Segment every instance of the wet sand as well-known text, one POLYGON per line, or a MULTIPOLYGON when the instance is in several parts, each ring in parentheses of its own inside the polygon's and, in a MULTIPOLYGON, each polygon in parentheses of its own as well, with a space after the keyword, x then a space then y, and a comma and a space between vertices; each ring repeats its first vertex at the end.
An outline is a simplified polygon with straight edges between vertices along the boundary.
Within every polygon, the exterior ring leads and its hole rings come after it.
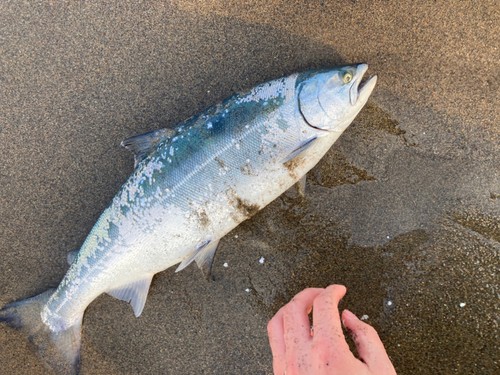
MULTIPOLYGON (((283 304, 304 287, 343 283, 349 290, 341 305, 376 327, 399 374, 500 374, 500 218, 500 6, 497 2, 359 1, 217 1, 89 2, 0 2, 0 253, 0 306, 35 295, 58 284, 67 269, 65 253, 80 247, 99 215, 133 169, 132 156, 119 145, 127 137, 175 124, 238 91, 298 71, 346 63, 365 62, 380 79, 368 105, 310 175, 305 200, 291 190, 222 239, 213 265, 213 280, 207 282, 193 265, 176 275, 173 268, 155 276, 143 314, 136 320, 130 306, 103 294, 85 311, 80 374, 272 374, 271 356, 266 333, 266 322, 283 304)), ((0 327, 0 374, 49 374, 26 339, 2 323, 0 327)))

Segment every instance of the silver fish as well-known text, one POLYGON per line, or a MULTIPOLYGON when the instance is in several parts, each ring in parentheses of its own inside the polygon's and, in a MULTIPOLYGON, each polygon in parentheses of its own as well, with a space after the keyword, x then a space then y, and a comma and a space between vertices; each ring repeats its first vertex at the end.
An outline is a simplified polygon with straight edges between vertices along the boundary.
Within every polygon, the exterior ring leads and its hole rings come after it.
POLYGON ((0 311, 0 319, 23 331, 35 343, 44 362, 59 373, 68 374, 77 373, 81 338, 80 333, 84 311, 95 298, 104 292, 131 304, 136 317, 143 311, 152 276, 180 262, 177 272, 195 261, 206 275, 210 272, 213 257, 220 239, 239 224, 264 207, 298 181, 304 192, 306 173, 316 164, 353 120, 367 101, 376 83, 376 76, 359 85, 368 67, 364 64, 353 65, 299 73, 262 84, 245 93, 235 95, 170 129, 164 129, 127 139, 121 144, 135 153, 136 168, 102 214, 78 252, 68 255, 72 265, 58 287, 26 300, 9 304, 0 311))

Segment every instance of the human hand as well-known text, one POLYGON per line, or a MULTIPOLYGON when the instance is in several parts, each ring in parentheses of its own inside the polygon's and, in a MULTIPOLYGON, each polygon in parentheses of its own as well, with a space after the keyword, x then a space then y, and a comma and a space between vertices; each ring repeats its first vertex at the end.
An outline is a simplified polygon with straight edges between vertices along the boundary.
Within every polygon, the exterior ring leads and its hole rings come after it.
POLYGON ((351 353, 343 333, 338 308, 338 304, 347 291, 343 285, 332 285, 325 289, 319 288, 309 288, 299 293, 286 305, 280 309, 268 324, 268 331, 270 343, 273 354, 273 367, 275 375, 332 375, 336 374, 349 375, 396 375, 395 370, 375 329, 357 318, 354 314, 347 310, 342 312, 342 321, 345 327, 351 334, 356 346, 359 356, 359 360, 351 353), (313 324, 314 330, 311 330, 308 314, 313 311, 313 324))

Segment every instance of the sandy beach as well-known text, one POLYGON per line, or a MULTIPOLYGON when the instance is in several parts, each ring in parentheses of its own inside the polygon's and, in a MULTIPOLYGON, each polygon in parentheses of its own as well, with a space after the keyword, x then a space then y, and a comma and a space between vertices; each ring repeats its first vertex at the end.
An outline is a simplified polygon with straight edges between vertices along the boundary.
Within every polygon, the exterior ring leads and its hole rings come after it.
MULTIPOLYGON (((221 240, 209 282, 193 264, 176 275, 174 267, 154 276, 144 311, 138 320, 129 305, 103 294, 88 307, 84 317, 80 374, 114 374, 272 374, 272 357, 266 333, 267 322, 279 308, 305 287, 325 287, 336 282, 348 287, 342 304, 377 329, 398 374, 500 374, 500 4, 495 1, 194 1, 5 1, 0 2, 0 254, 0 306, 36 295, 59 284, 67 269, 66 252, 79 249, 98 217, 133 170, 133 156, 119 145, 123 139, 160 128, 170 127, 229 96, 263 82, 300 71, 342 64, 367 62, 370 75, 378 75, 378 84, 366 107, 310 174, 305 199, 291 189, 221 240)), ((4 324, 0 324, 0 374, 50 374, 27 339, 4 324)))

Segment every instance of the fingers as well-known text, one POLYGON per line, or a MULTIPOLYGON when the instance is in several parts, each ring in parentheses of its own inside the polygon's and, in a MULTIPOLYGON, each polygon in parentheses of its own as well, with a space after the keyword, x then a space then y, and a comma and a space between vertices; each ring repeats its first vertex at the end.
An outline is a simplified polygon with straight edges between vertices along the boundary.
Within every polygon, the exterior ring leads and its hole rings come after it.
POLYGON ((364 373, 368 371, 375 374, 396 375, 394 368, 376 331, 372 327, 356 318, 350 311, 344 310, 342 315, 345 328, 351 332, 359 354, 361 361, 355 358, 349 349, 342 330, 338 307, 338 303, 345 294, 346 288, 340 285, 333 285, 325 289, 307 289, 298 294, 274 316, 268 325, 268 331, 273 357, 273 369, 275 374, 296 373, 308 371, 312 368, 335 370, 344 373, 348 370, 358 369, 354 373, 364 373), (313 306, 314 335, 311 337, 310 324, 308 314, 313 306))
POLYGON ((346 293, 346 288, 341 285, 332 285, 325 289, 325 290, 322 294, 318 296, 314 302, 313 314, 314 330, 314 340, 323 343, 328 344, 332 351, 339 352, 348 352, 349 350, 343 333, 339 314, 338 305, 339 302, 346 293))
POLYGON ((317 288, 308 288, 296 295, 284 308, 283 322, 285 338, 296 338, 303 343, 308 342, 311 338, 311 329, 308 315, 312 308, 315 298, 325 289, 317 288))
POLYGON ((268 324, 267 329, 271 348, 273 355, 273 370, 274 374, 284 374, 285 370, 286 358, 286 348, 284 336, 283 317, 283 308, 278 311, 278 312, 271 320, 268 324))
POLYGON ((297 351, 304 348, 311 339, 309 318, 308 314, 311 310, 314 299, 325 289, 313 288, 309 288, 297 294, 288 304, 281 308, 268 324, 268 333, 273 354, 273 369, 275 374, 283 374, 286 368, 287 358, 297 358, 297 351))
POLYGON ((353 313, 347 310, 344 310, 342 315, 344 326, 350 331, 358 352, 360 359, 374 372, 386 374, 396 374, 396 373, 392 364, 377 333, 374 328, 358 319, 353 313))

